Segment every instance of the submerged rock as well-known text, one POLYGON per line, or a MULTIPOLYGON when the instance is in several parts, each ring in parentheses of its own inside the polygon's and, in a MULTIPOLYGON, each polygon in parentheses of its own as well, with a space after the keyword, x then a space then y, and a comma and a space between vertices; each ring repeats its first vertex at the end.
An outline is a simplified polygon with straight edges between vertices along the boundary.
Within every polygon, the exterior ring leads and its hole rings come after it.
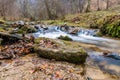
POLYGON ((116 54, 108 54, 104 56, 107 57, 114 59, 119 60, 120 60, 120 56, 116 54))
POLYGON ((72 39, 67 36, 61 36, 57 38, 59 39, 69 41, 74 41, 72 39))
POLYGON ((46 41, 46 39, 42 39, 42 42, 41 40, 37 40, 37 44, 35 45, 34 46, 35 52, 41 57, 43 57, 49 59, 53 59, 62 61, 66 61, 74 63, 84 63, 86 59, 87 55, 86 51, 82 48, 80 47, 75 47, 71 46, 75 43, 73 42, 71 42, 72 45, 63 44, 57 43, 59 42, 63 42, 65 41, 55 40, 48 39, 49 42, 45 45, 49 45, 48 46, 44 46, 44 45, 46 41), (56 46, 54 49, 54 44, 56 46))

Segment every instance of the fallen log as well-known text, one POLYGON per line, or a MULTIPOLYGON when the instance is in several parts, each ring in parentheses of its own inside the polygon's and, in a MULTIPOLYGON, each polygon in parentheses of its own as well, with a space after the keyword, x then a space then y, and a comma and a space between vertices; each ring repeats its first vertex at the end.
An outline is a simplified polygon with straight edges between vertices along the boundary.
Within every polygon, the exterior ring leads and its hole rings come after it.
POLYGON ((20 36, 15 34, 11 34, 2 32, 0 32, 0 37, 2 40, 1 44, 12 43, 13 43, 19 40, 23 40, 24 39, 20 36))

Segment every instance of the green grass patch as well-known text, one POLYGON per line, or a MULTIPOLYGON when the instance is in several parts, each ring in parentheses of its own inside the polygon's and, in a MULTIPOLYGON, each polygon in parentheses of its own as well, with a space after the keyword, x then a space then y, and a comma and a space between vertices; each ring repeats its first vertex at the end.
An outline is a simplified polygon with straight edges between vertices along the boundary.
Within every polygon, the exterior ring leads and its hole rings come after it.
POLYGON ((63 20, 45 20, 41 21, 45 24, 56 25, 63 25, 65 23, 69 26, 74 26, 88 28, 100 28, 104 23, 104 19, 108 16, 114 15, 118 14, 118 12, 108 11, 97 11, 95 12, 83 13, 68 15, 67 14, 63 20))

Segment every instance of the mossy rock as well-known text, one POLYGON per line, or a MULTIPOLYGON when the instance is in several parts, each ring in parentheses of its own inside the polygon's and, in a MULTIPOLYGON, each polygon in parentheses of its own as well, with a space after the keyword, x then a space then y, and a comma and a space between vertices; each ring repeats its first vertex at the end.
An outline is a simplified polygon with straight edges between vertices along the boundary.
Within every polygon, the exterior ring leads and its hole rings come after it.
POLYGON ((33 33, 37 31, 35 28, 27 26, 24 26, 20 27, 17 31, 17 33, 21 33, 19 34, 26 33, 33 33))
POLYGON ((57 38, 59 39, 69 41, 73 41, 70 37, 66 36, 61 36, 57 38))
POLYGON ((37 54, 41 57, 49 59, 54 59, 60 61, 67 61, 73 63, 80 64, 85 63, 87 57, 87 53, 86 52, 83 48, 79 46, 80 47, 75 47, 74 44, 74 42, 68 42, 71 44, 61 44, 59 43, 64 43, 64 41, 60 40, 53 40, 51 41, 56 41, 54 42, 59 44, 59 48, 56 49, 52 48, 48 48, 39 46, 39 44, 38 43, 34 45, 34 49, 37 54))

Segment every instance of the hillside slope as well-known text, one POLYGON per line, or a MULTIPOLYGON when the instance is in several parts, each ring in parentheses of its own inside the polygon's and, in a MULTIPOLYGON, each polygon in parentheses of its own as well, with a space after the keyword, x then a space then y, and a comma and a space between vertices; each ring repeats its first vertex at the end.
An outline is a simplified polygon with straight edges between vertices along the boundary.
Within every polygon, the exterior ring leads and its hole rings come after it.
POLYGON ((120 5, 113 8, 108 9, 110 10, 104 11, 99 11, 93 12, 83 13, 71 15, 66 15, 64 19, 53 20, 49 20, 41 21, 46 24, 59 25, 63 25, 65 23, 69 26, 76 26, 80 27, 89 28, 100 29, 101 33, 101 34, 113 37, 120 37, 119 34, 120 36, 120 5))

